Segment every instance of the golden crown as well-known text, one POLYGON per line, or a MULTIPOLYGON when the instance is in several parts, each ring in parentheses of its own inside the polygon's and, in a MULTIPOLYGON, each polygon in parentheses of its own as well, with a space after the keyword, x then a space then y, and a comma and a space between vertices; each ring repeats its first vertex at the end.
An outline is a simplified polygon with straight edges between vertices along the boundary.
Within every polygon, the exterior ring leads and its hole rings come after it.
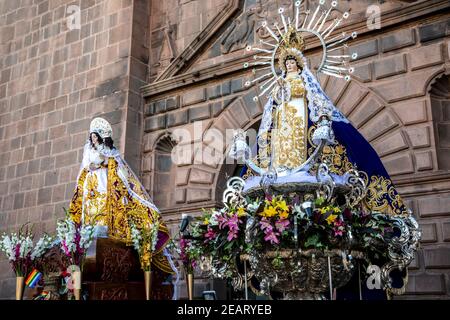
POLYGON ((299 32, 292 26, 290 26, 285 34, 282 34, 282 38, 280 44, 280 48, 283 49, 287 49, 294 48, 300 51, 302 51, 305 49, 305 45, 303 37, 300 32, 299 32))
POLYGON ((296 60, 297 64, 303 68, 305 61, 302 52, 304 50, 305 46, 303 37, 300 32, 296 31, 294 27, 290 26, 287 32, 281 36, 281 39, 279 47, 278 63, 280 69, 286 72, 286 67, 285 63, 288 58, 296 60))

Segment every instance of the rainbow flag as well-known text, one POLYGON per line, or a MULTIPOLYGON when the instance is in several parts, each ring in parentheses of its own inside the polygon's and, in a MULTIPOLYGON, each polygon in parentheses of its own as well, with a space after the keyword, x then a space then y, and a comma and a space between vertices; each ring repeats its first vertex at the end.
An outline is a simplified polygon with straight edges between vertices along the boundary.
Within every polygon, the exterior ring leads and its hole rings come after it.
POLYGON ((42 273, 40 273, 37 269, 33 269, 31 273, 28 276, 25 282, 27 286, 31 287, 29 288, 34 288, 39 281, 42 277, 42 273))

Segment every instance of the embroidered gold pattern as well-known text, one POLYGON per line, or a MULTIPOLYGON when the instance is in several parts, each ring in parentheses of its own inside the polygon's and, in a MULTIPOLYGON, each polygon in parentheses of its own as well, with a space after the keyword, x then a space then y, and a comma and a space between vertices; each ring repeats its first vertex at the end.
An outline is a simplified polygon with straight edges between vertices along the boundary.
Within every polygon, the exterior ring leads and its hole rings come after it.
POLYGON ((278 129, 272 141, 274 150, 274 167, 276 168, 285 167, 291 169, 300 166, 306 159, 305 124, 303 118, 297 115, 297 109, 294 107, 286 103, 283 106, 283 110, 278 111, 275 117, 278 129), (282 121, 282 113, 285 112, 285 122, 282 121))
POLYGON ((84 182, 86 178, 88 172, 86 169, 82 169, 82 170, 79 175, 76 187, 71 202, 69 206, 69 213, 73 221, 77 222, 75 223, 80 223, 82 215, 83 197, 83 190, 84 182))
POLYGON ((93 224, 105 225, 107 224, 106 207, 107 196, 106 193, 100 193, 98 190, 98 178, 94 171, 87 174, 86 183, 86 187, 88 192, 86 198, 84 202, 84 211, 85 223, 88 224, 95 223, 93 224), (91 221, 92 218, 95 221, 91 221))
POLYGON ((303 81, 299 78, 291 77, 293 76, 289 75, 287 77, 287 81, 290 85, 291 93, 291 97, 294 98, 300 98, 304 96, 306 92, 303 83, 303 81))
POLYGON ((374 211, 386 212, 391 214, 398 215, 403 215, 407 214, 407 209, 402 199, 396 190, 391 180, 381 176, 371 176, 371 178, 367 188, 366 206, 370 209, 374 211))
POLYGON ((270 165, 272 149, 273 149, 273 166, 276 168, 283 168, 292 169, 298 167, 306 160, 307 152, 307 139, 306 135, 307 119, 307 115, 305 93, 305 88, 301 79, 297 74, 288 74, 285 80, 290 88, 291 101, 282 103, 279 100, 280 92, 280 87, 278 86, 273 90, 272 95, 279 104, 273 111, 272 117, 273 121, 273 129, 269 132, 262 133, 258 138, 258 160, 260 168, 266 168, 270 165), (297 106, 292 103, 292 99, 303 99, 304 103, 304 107, 303 114, 305 114, 305 118, 298 114, 297 106))

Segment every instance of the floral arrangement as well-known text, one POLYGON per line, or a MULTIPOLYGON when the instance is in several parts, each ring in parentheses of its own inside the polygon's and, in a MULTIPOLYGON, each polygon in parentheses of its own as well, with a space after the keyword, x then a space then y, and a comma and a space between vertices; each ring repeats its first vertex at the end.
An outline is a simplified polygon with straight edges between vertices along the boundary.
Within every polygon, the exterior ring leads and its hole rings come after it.
POLYGON ((23 277, 27 275, 32 269, 32 260, 31 256, 33 248, 33 236, 31 231, 28 227, 22 226, 18 233, 13 233, 9 235, 4 234, 1 239, 0 244, 0 250, 5 253, 11 265, 13 270, 17 277, 23 277))
POLYGON ((37 268, 42 269, 43 266, 37 261, 51 248, 53 239, 50 235, 44 234, 37 242, 35 246, 33 241, 34 237, 32 229, 27 227, 29 226, 25 225, 20 228, 19 233, 13 233, 9 235, 4 234, 0 241, 0 251, 3 251, 6 255, 16 276, 24 277, 28 275, 33 268, 37 268))
POLYGON ((56 236, 59 241, 61 249, 68 259, 71 264, 79 266, 82 268, 83 263, 86 252, 93 240, 94 236, 94 227, 91 225, 82 224, 74 221, 70 216, 66 216, 66 218, 57 222, 56 236))
POLYGON ((141 268, 145 271, 151 271, 152 254, 155 250, 158 240, 159 221, 156 221, 153 225, 149 224, 145 225, 142 229, 138 229, 135 225, 131 223, 131 237, 133 244, 133 246, 139 255, 141 264, 141 268))
POLYGON ((192 257, 200 256, 201 254, 200 248, 194 245, 193 244, 191 239, 186 239, 185 237, 181 237, 180 239, 180 243, 179 250, 177 250, 179 254, 180 259, 183 265, 186 274, 192 274, 194 273, 194 269, 197 267, 197 263, 195 259, 191 258, 192 257))
POLYGON ((184 264, 195 265, 198 260, 207 257, 212 257, 214 261, 226 266, 233 262, 239 254, 247 253, 253 250, 262 251, 276 251, 284 249, 321 249, 326 250, 337 249, 350 249, 355 250, 362 249, 374 258, 384 257, 387 253, 384 247, 385 240, 393 236, 393 229, 390 223, 380 215, 368 214, 360 207, 351 208, 344 205, 340 206, 326 202, 323 198, 318 198, 307 201, 300 201, 299 196, 289 197, 279 195, 253 200, 247 198, 244 204, 226 206, 220 210, 205 211, 200 220, 193 224, 191 228, 192 240, 181 239, 180 244, 184 264))

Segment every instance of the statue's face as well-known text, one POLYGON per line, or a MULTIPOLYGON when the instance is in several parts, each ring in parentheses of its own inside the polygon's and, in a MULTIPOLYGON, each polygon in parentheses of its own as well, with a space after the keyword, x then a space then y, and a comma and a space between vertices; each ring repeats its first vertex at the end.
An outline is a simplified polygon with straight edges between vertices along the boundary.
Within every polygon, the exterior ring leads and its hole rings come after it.
POLYGON ((285 61, 286 67, 287 72, 298 72, 298 68, 296 60, 293 59, 289 59, 285 61))
POLYGON ((91 138, 92 142, 94 145, 98 145, 99 143, 99 141, 97 135, 95 133, 91 133, 91 138))

